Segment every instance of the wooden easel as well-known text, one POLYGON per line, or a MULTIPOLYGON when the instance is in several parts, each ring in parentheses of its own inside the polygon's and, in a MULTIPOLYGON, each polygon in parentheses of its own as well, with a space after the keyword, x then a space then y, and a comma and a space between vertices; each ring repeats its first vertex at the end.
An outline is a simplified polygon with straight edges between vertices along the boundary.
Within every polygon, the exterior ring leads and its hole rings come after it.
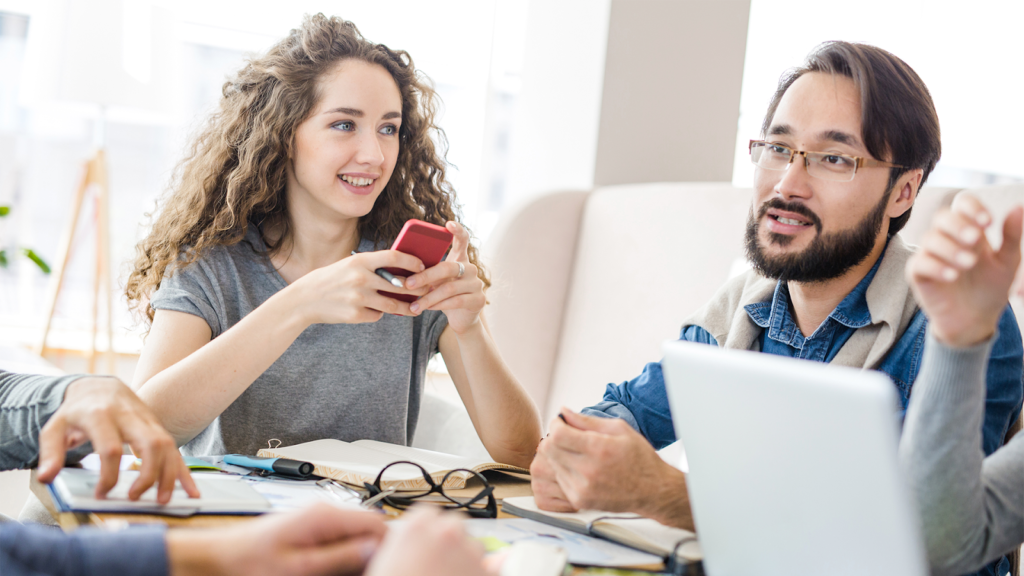
POLYGON ((97 337, 99 330, 99 306, 102 295, 106 305, 107 354, 107 374, 114 374, 112 303, 112 291, 110 278, 109 193, 107 171, 104 148, 99 147, 91 159, 86 162, 83 178, 74 196, 68 224, 59 245, 60 250, 55 269, 48 288, 46 320, 42 336, 35 352, 41 356, 47 349, 47 340, 67 267, 71 254, 77 225, 87 196, 94 190, 96 223, 96 256, 93 294, 91 347, 88 358, 88 373, 96 373, 97 337))

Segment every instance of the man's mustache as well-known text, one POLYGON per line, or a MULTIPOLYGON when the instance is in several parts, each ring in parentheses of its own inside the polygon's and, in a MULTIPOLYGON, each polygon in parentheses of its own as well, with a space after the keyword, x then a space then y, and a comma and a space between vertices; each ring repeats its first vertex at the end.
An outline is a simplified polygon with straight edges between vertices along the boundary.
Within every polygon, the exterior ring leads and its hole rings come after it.
POLYGON ((794 213, 805 217, 809 219, 815 227, 816 231, 820 233, 822 229, 821 219, 817 215, 803 204, 798 202, 788 202, 778 198, 773 198, 761 205, 758 211, 757 218, 758 223, 765 215, 769 209, 776 209, 794 213))

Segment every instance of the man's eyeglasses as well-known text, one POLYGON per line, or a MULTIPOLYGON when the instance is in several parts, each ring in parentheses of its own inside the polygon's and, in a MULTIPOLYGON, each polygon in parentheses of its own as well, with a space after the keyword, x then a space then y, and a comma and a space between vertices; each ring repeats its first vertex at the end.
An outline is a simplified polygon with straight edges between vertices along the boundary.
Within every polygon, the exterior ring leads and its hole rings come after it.
POLYGON ((780 144, 757 140, 751 140, 748 145, 752 163, 761 168, 778 171, 785 170, 798 154, 802 156, 808 175, 823 180, 845 182, 853 180, 858 168, 869 167, 908 168, 904 166, 873 159, 832 153, 799 151, 780 144))
POLYGON ((448 472, 442 479, 440 483, 436 483, 426 470, 418 464, 407 461, 398 461, 385 466, 378 475, 373 484, 364 483, 364 487, 368 490, 367 499, 380 495, 386 491, 381 488, 381 482, 386 470, 394 466, 412 466, 419 469, 422 474, 424 480, 430 488, 421 492, 407 493, 403 492, 401 496, 390 494, 383 497, 380 501, 400 510, 404 510, 414 504, 416 500, 435 493, 439 495, 447 501, 442 507, 446 509, 459 510, 464 512, 475 518, 497 518, 497 504, 493 493, 494 489, 480 473, 466 469, 455 469, 448 472), (451 475, 458 472, 468 472, 475 478, 479 479, 483 486, 480 492, 473 497, 456 499, 444 493, 443 487, 451 475))

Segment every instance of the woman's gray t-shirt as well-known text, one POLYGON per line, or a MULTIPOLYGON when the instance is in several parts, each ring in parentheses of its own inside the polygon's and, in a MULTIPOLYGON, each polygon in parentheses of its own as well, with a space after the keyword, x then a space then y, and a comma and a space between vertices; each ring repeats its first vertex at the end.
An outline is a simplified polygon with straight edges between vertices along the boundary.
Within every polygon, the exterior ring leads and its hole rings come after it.
MULTIPOLYGON (((184 455, 254 454, 272 439, 279 439, 285 446, 326 438, 348 441, 371 439, 402 445, 410 444, 416 427, 428 360, 437 353, 440 335, 448 323, 443 311, 427 311, 416 317, 384 315, 378 322, 361 324, 316 324, 309 326, 265 372, 204 430, 181 448, 184 455)), ((154 309, 184 312, 205 319, 215 339, 287 285, 269 261, 265 246, 255 226, 250 226, 244 240, 234 245, 213 247, 195 262, 166 276, 150 302, 154 309)), ((363 238, 359 246, 359 252, 375 250, 373 243, 363 238)), ((205 385, 218 386, 212 380, 205 385)))

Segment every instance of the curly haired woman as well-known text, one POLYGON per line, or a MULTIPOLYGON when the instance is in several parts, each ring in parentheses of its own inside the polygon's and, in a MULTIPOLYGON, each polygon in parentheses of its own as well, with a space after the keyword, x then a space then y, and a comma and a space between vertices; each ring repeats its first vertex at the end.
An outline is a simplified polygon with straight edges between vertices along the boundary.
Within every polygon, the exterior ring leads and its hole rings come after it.
POLYGON ((443 134, 434 124, 436 95, 405 53, 366 41, 351 22, 316 14, 225 84, 219 108, 192 144, 148 237, 141 242, 126 291, 130 303, 149 318, 151 327, 132 385, 188 454, 254 453, 272 437, 290 445, 322 438, 369 439, 408 445, 415 431, 428 359, 440 351, 485 447, 496 461, 528 467, 541 435, 537 409, 501 359, 481 315, 489 282, 467 230, 457 221, 454 193, 445 176, 445 161, 431 137, 443 143, 443 134), (410 217, 444 226, 455 235, 448 259, 428 269, 415 257, 387 249, 410 217), (399 290, 374 273, 381 266, 416 271, 399 290), (413 294, 419 298, 410 304, 378 294, 378 290, 413 294))

